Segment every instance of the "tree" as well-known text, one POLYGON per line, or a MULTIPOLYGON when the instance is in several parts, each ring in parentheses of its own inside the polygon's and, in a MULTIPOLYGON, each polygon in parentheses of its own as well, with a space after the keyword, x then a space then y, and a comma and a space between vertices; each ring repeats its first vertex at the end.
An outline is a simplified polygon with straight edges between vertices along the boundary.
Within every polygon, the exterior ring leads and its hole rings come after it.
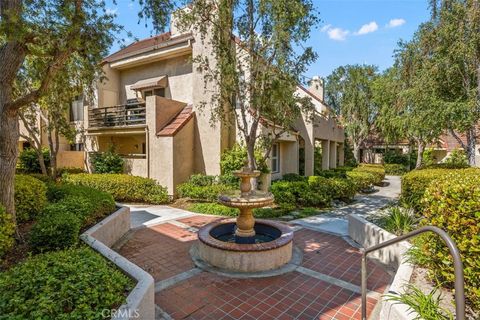
POLYGON ((240 132, 247 149, 248 165, 250 169, 257 169, 255 151, 260 144, 264 149, 264 161, 269 155, 272 142, 292 126, 300 116, 313 112, 314 108, 310 98, 301 98, 295 94, 298 85, 301 81, 300 75, 306 71, 306 67, 317 57, 310 47, 301 50, 302 44, 308 39, 311 28, 319 21, 313 11, 313 3, 308 0, 247 0, 243 1, 227 0, 212 1, 208 0, 197 0, 179 16, 184 27, 192 28, 198 32, 207 46, 213 48, 213 62, 206 56, 192 57, 204 74, 205 82, 213 83, 218 93, 212 95, 211 101, 204 101, 211 106, 212 120, 236 126, 240 132), (268 130, 260 130, 261 125, 268 130))
POLYGON ((354 156, 357 162, 361 162, 360 155, 360 147, 372 132, 378 112, 376 104, 374 102, 372 88, 373 83, 377 76, 377 67, 372 65, 347 65, 336 68, 327 78, 325 90, 325 98, 327 102, 341 117, 348 137, 352 140, 354 156))
MULTIPOLYGON (((21 108, 35 104, 51 90, 56 90, 54 86, 67 65, 75 63, 86 72, 94 70, 98 71, 98 64, 106 53, 113 40, 113 32, 119 29, 113 22, 113 16, 106 13, 105 5, 103 1, 88 0, 42 1, 2 0, 0 4, 0 191, 0 202, 15 219, 14 196, 13 182, 18 151, 19 127, 19 113, 21 108)), ((68 77, 68 73, 64 72, 63 76, 68 77)))
POLYGON ((478 126, 480 119, 480 6, 479 0, 441 0, 431 1, 432 13, 431 21, 435 48, 429 58, 436 66, 432 77, 436 82, 438 96, 443 102, 446 122, 445 126, 451 134, 455 137, 466 153, 470 165, 475 165, 475 157, 476 141, 479 137, 478 126), (466 142, 461 139, 462 134, 465 138, 466 142))

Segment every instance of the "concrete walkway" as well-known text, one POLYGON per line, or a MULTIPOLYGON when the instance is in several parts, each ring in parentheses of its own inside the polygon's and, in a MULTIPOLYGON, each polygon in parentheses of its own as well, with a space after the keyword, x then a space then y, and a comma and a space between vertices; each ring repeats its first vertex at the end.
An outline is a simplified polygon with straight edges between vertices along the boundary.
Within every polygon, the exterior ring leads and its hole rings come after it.
POLYGON ((146 227, 157 224, 177 219, 184 218, 196 215, 195 213, 188 211, 164 205, 138 205, 122 204, 129 207, 131 211, 131 228, 134 229, 141 227, 146 227))
POLYGON ((401 191, 401 181, 399 176, 386 176, 384 181, 387 186, 375 188, 379 190, 374 193, 366 195, 356 195, 354 203, 353 203, 340 208, 333 209, 329 211, 324 211, 322 214, 292 221, 291 222, 295 224, 304 226, 308 228, 341 236, 348 236, 348 227, 347 216, 352 213, 365 217, 369 216, 398 198, 401 191))

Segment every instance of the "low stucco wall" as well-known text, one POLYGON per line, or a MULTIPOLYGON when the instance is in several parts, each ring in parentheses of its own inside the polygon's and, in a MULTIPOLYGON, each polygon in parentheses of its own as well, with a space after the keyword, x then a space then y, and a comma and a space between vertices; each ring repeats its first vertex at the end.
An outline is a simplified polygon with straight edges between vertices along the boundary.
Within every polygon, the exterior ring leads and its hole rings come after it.
POLYGON ((82 170, 85 166, 85 152, 83 151, 59 151, 57 155, 57 166, 60 168, 67 167, 82 168, 82 170))
MULTIPOLYGON (((395 267, 396 271, 395 276, 389 288, 388 295, 398 295, 404 293, 404 286, 409 282, 413 272, 413 266, 407 262, 404 256, 405 252, 410 248, 410 244, 405 241, 392 245, 382 249, 369 253, 368 257, 375 257, 383 263, 395 267)), ((350 237, 364 248, 370 247, 391 239, 396 237, 392 234, 359 216, 351 213, 348 217, 348 231, 350 237)), ((380 313, 378 319, 387 320, 414 320, 418 314, 409 309, 405 304, 400 304, 392 301, 388 301, 386 296, 382 296, 380 313)))
POLYGON ((110 247, 130 230, 130 208, 121 206, 118 210, 91 228, 81 235, 82 240, 113 263, 128 275, 138 282, 126 298, 126 302, 113 313, 112 319, 155 319, 154 290, 154 281, 153 277, 142 269, 114 251, 110 247))

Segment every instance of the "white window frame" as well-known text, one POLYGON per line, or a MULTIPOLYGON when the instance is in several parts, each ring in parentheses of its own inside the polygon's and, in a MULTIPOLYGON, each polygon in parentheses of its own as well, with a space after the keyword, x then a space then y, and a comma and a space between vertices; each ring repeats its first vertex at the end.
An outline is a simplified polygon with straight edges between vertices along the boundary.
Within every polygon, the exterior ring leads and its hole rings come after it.
POLYGON ((274 143, 272 144, 271 155, 271 163, 272 173, 279 173, 280 171, 280 147, 279 143, 274 143), (276 168, 275 169, 274 163, 276 164, 276 168))

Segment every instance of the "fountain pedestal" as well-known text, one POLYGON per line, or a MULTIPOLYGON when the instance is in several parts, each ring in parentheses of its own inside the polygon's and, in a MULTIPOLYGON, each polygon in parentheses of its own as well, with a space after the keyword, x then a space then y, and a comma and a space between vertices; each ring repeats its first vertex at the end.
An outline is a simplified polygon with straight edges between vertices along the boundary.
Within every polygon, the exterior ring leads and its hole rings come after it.
POLYGON ((292 258, 293 247, 292 243, 293 237, 293 231, 285 225, 272 221, 265 220, 255 221, 253 214, 253 209, 272 205, 275 197, 270 193, 251 189, 251 178, 260 176, 260 172, 245 167, 241 170, 233 173, 241 179, 240 190, 234 193, 221 195, 218 202, 229 207, 238 208, 240 213, 236 220, 214 222, 203 227, 198 231, 199 243, 194 248, 194 260, 198 266, 206 264, 218 269, 232 272, 254 273, 277 269, 289 263, 292 258))

